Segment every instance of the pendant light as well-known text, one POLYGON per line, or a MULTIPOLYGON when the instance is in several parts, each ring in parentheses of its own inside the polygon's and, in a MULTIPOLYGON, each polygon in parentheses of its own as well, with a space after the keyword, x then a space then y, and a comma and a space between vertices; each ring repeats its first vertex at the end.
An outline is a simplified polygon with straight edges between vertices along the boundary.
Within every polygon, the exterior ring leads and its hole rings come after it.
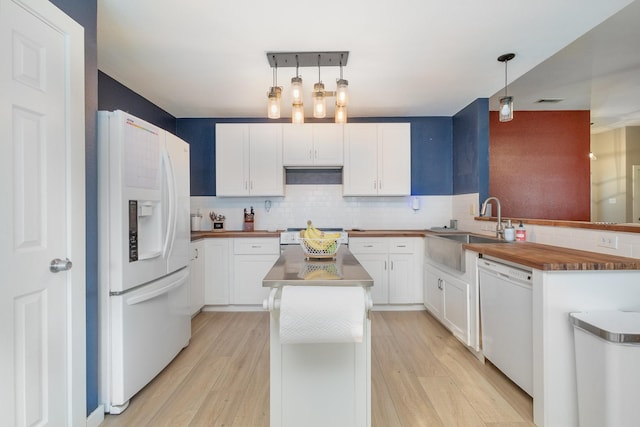
POLYGON ((275 63, 273 74, 273 85, 270 89, 268 93, 268 118, 273 119, 280 119, 281 104, 281 100, 282 88, 277 86, 277 63, 275 63))
POLYGON ((347 114, 348 92, 348 80, 343 79, 343 75, 342 64, 343 57, 341 55, 340 66, 340 78, 337 82, 336 97, 335 123, 347 123, 347 114))
POLYGON ((321 80, 320 73, 320 55, 318 55, 318 76, 319 74, 318 82, 314 84, 313 97, 313 116, 316 118, 324 118, 326 115, 326 107, 325 90, 324 85, 321 80))
POLYGON ((296 75, 291 79, 292 101, 292 124, 300 124, 304 123, 303 93, 302 80, 298 72, 299 62, 298 54, 296 57, 296 75))
POLYGON ((505 66, 505 97, 500 98, 499 117, 499 122, 505 122, 513 120, 513 98, 507 95, 507 63, 516 56, 514 53, 508 53, 502 55, 498 57, 498 61, 504 62, 505 66))

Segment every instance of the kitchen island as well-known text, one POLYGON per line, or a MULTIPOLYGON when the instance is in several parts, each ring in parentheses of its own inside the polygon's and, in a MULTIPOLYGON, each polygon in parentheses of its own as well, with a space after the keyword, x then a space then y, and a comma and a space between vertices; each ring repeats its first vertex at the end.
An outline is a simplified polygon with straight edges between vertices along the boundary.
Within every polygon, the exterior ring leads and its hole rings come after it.
POLYGON ((369 312, 372 306, 369 289, 374 285, 371 277, 346 247, 340 247, 334 259, 307 260, 300 246, 287 247, 263 280, 263 286, 272 289, 264 305, 270 312, 270 426, 358 426, 367 427, 371 425, 371 338, 369 312))

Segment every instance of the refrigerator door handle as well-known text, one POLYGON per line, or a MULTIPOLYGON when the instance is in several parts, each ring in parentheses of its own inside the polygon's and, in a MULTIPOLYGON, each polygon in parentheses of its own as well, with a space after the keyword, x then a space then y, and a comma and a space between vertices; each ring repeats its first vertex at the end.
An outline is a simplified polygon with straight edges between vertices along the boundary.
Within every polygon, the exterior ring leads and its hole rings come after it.
POLYGON ((168 202, 168 215, 166 231, 166 236, 163 251, 163 256, 168 259, 173 248, 173 243, 175 239, 176 223, 177 211, 175 174, 174 174, 172 161, 166 146, 163 152, 165 168, 164 167, 167 186, 168 202))
POLYGON ((183 274, 176 279, 161 287, 142 294, 137 295, 126 299, 126 303, 129 305, 133 305, 141 303, 152 299, 156 297, 169 292, 183 285, 187 280, 189 276, 189 272, 188 269, 185 269, 183 274))

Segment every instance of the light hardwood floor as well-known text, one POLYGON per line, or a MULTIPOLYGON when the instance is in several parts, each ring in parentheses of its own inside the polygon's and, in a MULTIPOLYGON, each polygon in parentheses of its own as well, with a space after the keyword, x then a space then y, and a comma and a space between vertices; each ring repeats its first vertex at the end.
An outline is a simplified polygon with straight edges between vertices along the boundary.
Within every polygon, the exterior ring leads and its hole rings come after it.
MULTIPOLYGON (((489 363, 483 365, 425 311, 404 312, 374 312, 372 319, 372 427, 419 426, 484 426, 499 427, 532 426, 532 399, 511 382, 489 363)), ((107 415, 102 426, 229 426, 252 427, 269 426, 269 314, 265 312, 203 312, 192 319, 192 341, 169 366, 131 400, 130 407, 121 415, 107 415)))

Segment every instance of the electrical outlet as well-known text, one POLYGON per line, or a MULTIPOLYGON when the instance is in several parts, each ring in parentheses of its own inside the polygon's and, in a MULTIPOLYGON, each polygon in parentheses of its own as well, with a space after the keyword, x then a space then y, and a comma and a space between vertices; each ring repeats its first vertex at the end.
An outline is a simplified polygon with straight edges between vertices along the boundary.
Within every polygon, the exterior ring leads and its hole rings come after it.
POLYGON ((598 236, 598 241, 597 246, 613 249, 617 249, 618 243, 618 237, 616 236, 602 234, 598 236))
POLYGON ((469 213, 471 216, 475 216, 476 214, 475 206, 474 204, 470 204, 469 207, 469 213))

